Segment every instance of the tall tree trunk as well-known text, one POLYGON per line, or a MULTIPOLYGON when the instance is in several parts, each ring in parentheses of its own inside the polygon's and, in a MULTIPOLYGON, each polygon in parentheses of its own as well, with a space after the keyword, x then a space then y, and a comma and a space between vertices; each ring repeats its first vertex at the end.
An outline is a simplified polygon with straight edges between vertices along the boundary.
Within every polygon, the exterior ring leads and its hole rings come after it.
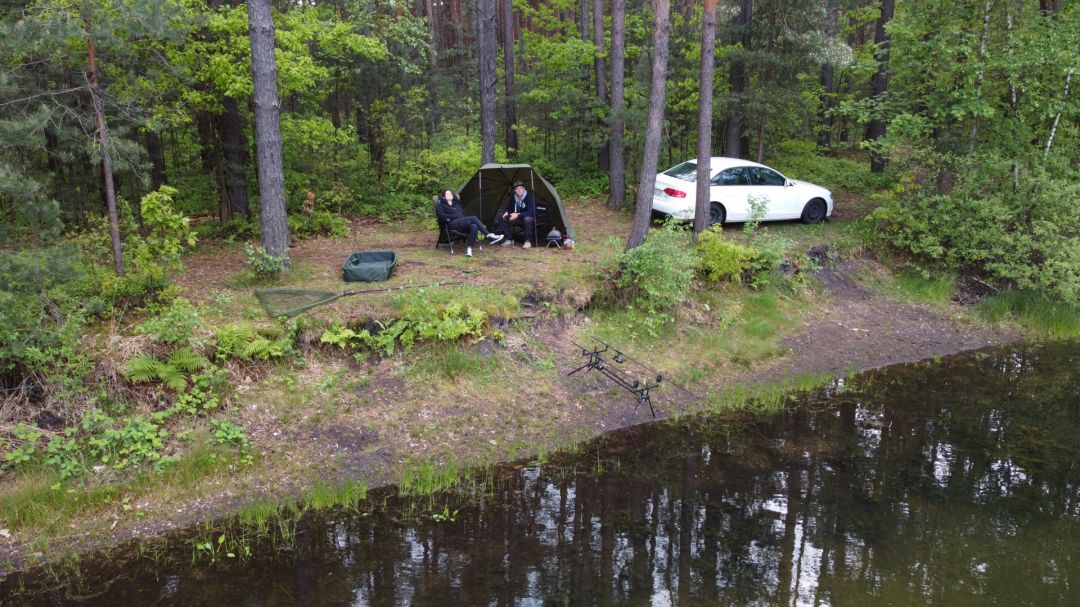
MULTIPOLYGON (((729 95, 725 125, 725 134, 724 155, 738 159, 744 155, 743 146, 744 138, 742 122, 743 106, 743 98, 747 85, 747 77, 744 63, 736 50, 731 66, 729 77, 729 95)), ((750 26, 752 18, 753 0, 740 0, 740 10, 733 20, 733 28, 734 42, 741 44, 743 50, 749 51, 751 47, 750 26)))
POLYGON ((652 0, 655 21, 654 24, 654 41, 648 123, 645 138, 645 145, 636 199, 634 220, 626 249, 630 250, 644 243, 650 221, 662 131, 666 89, 669 32, 670 26, 670 0, 652 0))
POLYGON ((694 240, 709 224, 711 162, 713 87, 715 59, 715 34, 717 14, 717 0, 705 0, 702 18, 702 36, 699 87, 699 111, 696 188, 696 203, 693 227, 694 240))
POLYGON ((502 0, 503 14, 503 33, 505 105, 506 116, 505 121, 505 142, 507 154, 511 158, 516 158, 519 145, 516 126, 515 77, 514 34, 512 0, 502 0))
POLYGON ((150 130, 146 130, 144 136, 145 143, 149 160, 151 165, 150 169, 151 187, 155 191, 165 184, 166 180, 164 148, 160 135, 156 131, 150 130))
POLYGON ((1044 159, 1048 157, 1057 131, 1062 114, 1067 106, 1070 90, 1070 84, 1074 69, 1069 67, 1066 75, 1062 100, 1060 107, 1053 120, 1052 126, 1044 148, 1044 159))
MULTIPOLYGON (((604 51, 604 39, 603 8, 602 0, 593 0, 593 40, 596 51, 596 57, 594 61, 594 68, 597 96, 601 107, 608 104, 606 80, 606 70, 603 57, 604 51)), ((606 140, 598 151, 597 160, 599 170, 608 171, 610 164, 609 151, 609 145, 606 140)))
MULTIPOLYGON (((882 0, 880 17, 876 24, 874 41, 876 49, 877 68, 871 80, 871 98, 879 103, 883 102, 887 89, 887 78, 886 73, 889 55, 889 42, 885 29, 886 24, 891 20, 894 10, 894 0, 882 0)), ((868 140, 873 141, 878 141, 886 135, 886 122, 883 116, 879 116, 870 122, 868 130, 868 140)), ((872 151, 871 156, 871 172, 880 173, 884 171, 887 160, 876 151, 872 151)))
POLYGON ((271 12, 270 0, 248 0, 249 34, 251 44, 254 94, 254 107, 263 246, 267 254, 283 259, 288 263, 289 234, 284 196, 284 183, 282 149, 282 138, 280 128, 280 106, 276 81, 276 63, 274 53, 274 25, 271 12))
POLYGON ((481 164, 493 163, 495 159, 496 104, 495 93, 497 79, 495 66, 496 58, 495 0, 476 0, 476 11, 478 63, 480 94, 480 124, 482 145, 481 152, 481 164))
POLYGON ((612 29, 611 34, 611 104, 610 109, 611 131, 609 141, 610 154, 609 187, 609 197, 608 206, 612 209, 619 209, 625 204, 625 152, 624 147, 625 113, 624 97, 625 93, 624 80, 625 58, 625 0, 611 0, 612 29))
POLYGON ((424 0, 424 7, 427 18, 427 29, 431 47, 428 54, 428 87, 430 120, 427 121, 429 141, 439 126, 441 119, 437 91, 437 84, 438 56, 439 42, 436 27, 436 21, 433 0, 424 0))
POLYGON ((224 110, 219 119, 219 132, 221 139, 221 148, 224 156, 225 172, 225 191, 227 203, 225 216, 226 220, 239 215, 246 219, 250 218, 246 171, 248 163, 248 146, 244 132, 243 120, 236 99, 231 97, 223 97, 222 102, 224 110))
POLYGON ((118 276, 124 276, 124 272, 118 220, 117 204, 110 157, 110 136, 105 117, 103 100, 98 77, 96 47, 92 32, 92 23, 88 2, 84 0, 80 10, 84 28, 84 32, 88 53, 88 75, 90 93, 98 129, 98 143, 101 155, 101 167, 110 227, 110 233, 114 263, 114 269, 118 276))
MULTIPOLYGON (((831 144, 831 140, 833 120, 830 111, 833 107, 836 90, 834 79, 834 65, 830 62, 825 62, 821 68, 820 82, 823 90, 819 115, 819 127, 817 135, 817 145, 824 148, 831 144)), ((838 34, 839 13, 838 0, 828 0, 826 9, 825 36, 831 40, 835 40, 838 34)))
MULTIPOLYGON (((981 100, 981 94, 984 77, 984 70, 983 63, 986 58, 986 48, 990 22, 991 18, 991 3, 989 0, 984 3, 982 13, 982 31, 980 37, 978 59, 979 64, 976 76, 976 85, 975 92, 976 100, 981 100)), ((969 134, 969 154, 974 152, 977 137, 979 120, 979 114, 976 112, 973 117, 972 124, 969 134)))

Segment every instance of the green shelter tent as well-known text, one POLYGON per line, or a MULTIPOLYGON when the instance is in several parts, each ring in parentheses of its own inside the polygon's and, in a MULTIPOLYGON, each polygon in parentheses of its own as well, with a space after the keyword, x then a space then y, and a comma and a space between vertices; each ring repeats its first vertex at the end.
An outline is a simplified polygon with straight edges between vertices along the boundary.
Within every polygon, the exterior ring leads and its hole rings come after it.
MULTIPOLYGON (((512 195, 512 184, 520 180, 535 197, 537 209, 536 231, 538 244, 542 244, 545 237, 553 228, 574 239, 573 231, 568 221, 560 198, 554 186, 527 164, 502 164, 490 163, 482 166, 457 192, 465 215, 475 215, 487 226, 495 228, 496 218, 506 207, 512 195)), ((445 242, 445 234, 440 234, 440 242, 445 242)))

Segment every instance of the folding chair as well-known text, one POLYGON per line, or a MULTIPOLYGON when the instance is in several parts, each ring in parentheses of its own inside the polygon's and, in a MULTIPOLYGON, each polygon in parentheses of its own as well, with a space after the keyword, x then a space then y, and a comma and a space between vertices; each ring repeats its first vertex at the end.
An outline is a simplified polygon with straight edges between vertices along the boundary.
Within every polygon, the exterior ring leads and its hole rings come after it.
MULTIPOLYGON (((448 222, 438 218, 437 212, 436 219, 439 226, 440 234, 435 244, 435 250, 441 244, 444 236, 446 240, 452 255, 455 254, 454 247, 454 242, 458 240, 465 240, 467 243, 468 233, 453 230, 448 227, 448 222)), ((478 237, 476 249, 479 253, 483 251, 482 242, 482 238, 478 237)), ((433 196, 433 210, 438 206, 438 196, 433 196)))

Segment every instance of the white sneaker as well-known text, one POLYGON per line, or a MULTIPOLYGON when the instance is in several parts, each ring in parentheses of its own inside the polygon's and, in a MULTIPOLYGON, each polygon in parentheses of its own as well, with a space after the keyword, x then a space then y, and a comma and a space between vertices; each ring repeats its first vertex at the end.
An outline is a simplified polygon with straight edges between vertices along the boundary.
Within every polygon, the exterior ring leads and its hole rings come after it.
POLYGON ((497 244, 505 239, 505 235, 500 234, 498 235, 490 233, 487 236, 488 241, 493 245, 497 244))
POLYGON ((514 244, 512 240, 507 239, 502 242, 502 246, 506 247, 511 246, 514 244))
POLYGON ((466 252, 466 257, 472 257, 473 255, 473 251, 471 247, 467 247, 466 252))
POLYGON ((532 247, 531 242, 526 240, 522 246, 523 249, 528 249, 532 247))

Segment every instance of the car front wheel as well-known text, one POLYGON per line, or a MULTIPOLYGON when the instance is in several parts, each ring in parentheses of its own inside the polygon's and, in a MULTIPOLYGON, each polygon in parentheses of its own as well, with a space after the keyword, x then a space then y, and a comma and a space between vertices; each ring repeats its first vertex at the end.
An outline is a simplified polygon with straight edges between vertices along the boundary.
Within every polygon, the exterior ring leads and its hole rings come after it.
POLYGON ((719 202, 711 202, 710 205, 709 222, 709 226, 718 225, 716 224, 723 225, 726 215, 724 207, 719 202))
POLYGON ((824 200, 816 198, 807 203, 801 215, 801 222, 808 224, 815 224, 819 223, 825 219, 827 211, 827 206, 824 200))

